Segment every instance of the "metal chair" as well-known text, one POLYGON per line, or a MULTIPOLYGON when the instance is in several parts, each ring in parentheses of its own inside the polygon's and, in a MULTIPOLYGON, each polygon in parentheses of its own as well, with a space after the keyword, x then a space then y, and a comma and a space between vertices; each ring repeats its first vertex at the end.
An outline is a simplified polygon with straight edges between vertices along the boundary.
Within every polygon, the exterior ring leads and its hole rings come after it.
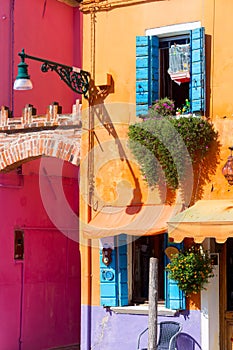
MULTIPOLYGON (((159 333, 157 345, 157 350, 176 350, 176 339, 177 335, 181 332, 183 326, 179 323, 174 321, 163 321, 165 322, 161 322, 158 324, 159 328, 159 333)), ((147 328, 141 332, 138 337, 137 348, 137 350, 147 350, 147 348, 143 347, 141 347, 141 343, 142 337, 148 330, 148 328, 147 328)))
POLYGON ((189 334, 181 332, 182 333, 179 333, 176 339, 176 349, 179 350, 197 350, 197 349, 201 350, 201 347, 194 338, 192 338, 189 334))

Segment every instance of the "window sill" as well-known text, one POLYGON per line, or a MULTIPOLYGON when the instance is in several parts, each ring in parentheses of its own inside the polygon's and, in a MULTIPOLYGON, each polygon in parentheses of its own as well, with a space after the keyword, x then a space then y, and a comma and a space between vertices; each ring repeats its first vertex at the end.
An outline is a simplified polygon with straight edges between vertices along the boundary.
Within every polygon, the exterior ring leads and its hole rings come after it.
MULTIPOLYGON (((135 314, 148 315, 148 304, 144 304, 140 305, 133 306, 115 307, 111 307, 110 309, 114 312, 118 314, 135 314)), ((173 316, 177 315, 177 310, 173 310, 165 308, 165 306, 160 304, 159 303, 157 310, 158 317, 159 316, 173 316)))

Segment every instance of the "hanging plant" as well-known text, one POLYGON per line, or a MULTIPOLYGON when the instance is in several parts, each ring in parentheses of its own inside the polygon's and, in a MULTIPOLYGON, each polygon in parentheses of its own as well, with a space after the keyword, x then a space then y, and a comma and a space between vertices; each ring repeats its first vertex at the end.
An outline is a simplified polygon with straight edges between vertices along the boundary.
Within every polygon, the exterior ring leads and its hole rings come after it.
POLYGON ((176 281, 179 288, 185 292, 185 294, 189 294, 193 293, 196 294, 200 292, 201 290, 206 289, 206 285, 209 281, 210 278, 214 276, 213 271, 213 267, 212 260, 208 252, 203 250, 200 246, 195 245, 190 248, 186 250, 180 251, 176 253, 171 256, 171 262, 166 266, 166 270, 168 273, 168 278, 176 281))
POLYGON ((206 157, 213 141, 217 139, 218 134, 214 129, 212 124, 200 117, 193 116, 189 114, 186 116, 171 116, 170 111, 174 112, 174 103, 167 98, 165 103, 163 98, 162 103, 159 99, 149 110, 148 114, 142 121, 129 126, 129 147, 140 165, 141 171, 149 185, 153 187, 157 184, 163 172, 168 187, 176 190, 179 186, 179 182, 183 181, 188 175, 186 172, 189 165, 199 162, 206 157), (157 112, 162 109, 162 116, 157 112))

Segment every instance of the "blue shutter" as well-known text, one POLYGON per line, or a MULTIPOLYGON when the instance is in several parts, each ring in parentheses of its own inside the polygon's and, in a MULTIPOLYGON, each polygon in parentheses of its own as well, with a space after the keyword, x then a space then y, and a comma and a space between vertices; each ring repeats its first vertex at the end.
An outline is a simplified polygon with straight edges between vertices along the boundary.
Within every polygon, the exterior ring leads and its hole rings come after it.
POLYGON ((106 266, 102 261, 102 250, 100 250, 100 304, 103 306, 121 306, 128 305, 128 301, 127 264, 127 236, 123 234, 115 238, 115 248, 112 252, 112 260, 109 266, 106 266))
POLYGON ((149 104, 150 90, 149 81, 150 69, 149 65, 150 61, 149 59, 150 53, 150 36, 144 36, 142 37, 136 37, 136 116, 146 115, 148 111, 149 104))
MULTIPOLYGON (((180 290, 176 282, 175 281, 168 278, 168 273, 169 272, 165 271, 165 293, 166 297, 165 304, 167 308, 175 310, 184 310, 186 307, 186 300, 184 292, 180 290)), ((179 250, 183 248, 183 243, 179 244, 171 243, 169 243, 167 238, 167 240, 165 240, 165 248, 169 246, 174 246, 178 248, 179 250)), ((165 266, 168 264, 169 260, 167 256, 165 254, 165 266)))
POLYGON ((138 36, 136 39, 136 116, 142 116, 148 114, 148 108, 154 100, 158 98, 158 78, 159 74, 158 70, 159 64, 159 51, 158 49, 159 45, 159 41, 157 37, 142 36, 138 36))
POLYGON ((192 113, 199 114, 199 115, 205 113, 206 109, 206 87, 205 64, 206 66, 205 59, 205 32, 203 27, 195 29, 190 32, 191 52, 191 74, 190 95, 191 109, 192 113))
POLYGON ((122 234, 117 237, 118 241, 117 243, 118 249, 118 290, 119 306, 123 306, 128 305, 128 284, 127 263, 127 236, 126 234, 122 234))

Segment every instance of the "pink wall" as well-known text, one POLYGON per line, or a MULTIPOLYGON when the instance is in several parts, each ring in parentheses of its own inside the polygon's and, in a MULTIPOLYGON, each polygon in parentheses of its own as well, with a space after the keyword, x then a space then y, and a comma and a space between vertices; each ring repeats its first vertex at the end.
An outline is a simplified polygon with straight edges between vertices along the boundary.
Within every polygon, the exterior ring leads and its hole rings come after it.
POLYGON ((23 181, 20 186, 19 177, 13 173, 8 175, 0 174, 0 235, 2 242, 0 246, 1 261, 0 266, 0 348, 6 350, 39 350, 57 346, 79 343, 80 313, 80 259, 78 245, 78 226, 74 224, 73 219, 64 214, 67 205, 72 213, 78 213, 78 167, 65 163, 53 158, 42 159, 43 166, 46 170, 47 176, 40 166, 42 160, 36 160, 23 165, 23 181), (23 261, 14 261, 14 228, 24 229, 25 252, 23 261), (56 211, 64 219, 58 223, 68 229, 62 233, 56 228, 49 217, 51 209, 56 211), (62 185, 67 202, 60 203, 61 195, 56 191, 60 182, 62 185), (43 201, 46 201, 46 197, 52 197, 53 208, 45 210, 43 201), (43 178, 42 181, 48 184, 46 188, 39 184, 39 172, 43 178), (73 239, 67 237, 70 230, 73 239), (59 175, 62 168, 63 178, 59 175), (43 196, 40 191, 46 191, 43 196), (21 346, 18 339, 22 341, 21 346))
POLYGON ((55 72, 42 73, 40 69, 41 63, 31 60, 27 60, 29 67, 29 72, 34 88, 30 91, 12 91, 12 85, 17 73, 17 65, 20 61, 18 54, 24 48, 26 53, 30 55, 35 56, 71 66, 81 66, 80 14, 79 10, 62 3, 56 0, 39 0, 35 1, 25 0, 1 0, 0 7, 0 45, 3 49, 0 58, 0 70, 1 74, 0 91, 0 105, 6 105, 14 110, 14 116, 20 116, 24 106, 29 103, 33 104, 37 109, 38 114, 42 114, 46 112, 46 107, 54 101, 58 101, 63 107, 63 113, 71 113, 73 101, 81 96, 72 92, 72 91, 59 77, 55 72))

